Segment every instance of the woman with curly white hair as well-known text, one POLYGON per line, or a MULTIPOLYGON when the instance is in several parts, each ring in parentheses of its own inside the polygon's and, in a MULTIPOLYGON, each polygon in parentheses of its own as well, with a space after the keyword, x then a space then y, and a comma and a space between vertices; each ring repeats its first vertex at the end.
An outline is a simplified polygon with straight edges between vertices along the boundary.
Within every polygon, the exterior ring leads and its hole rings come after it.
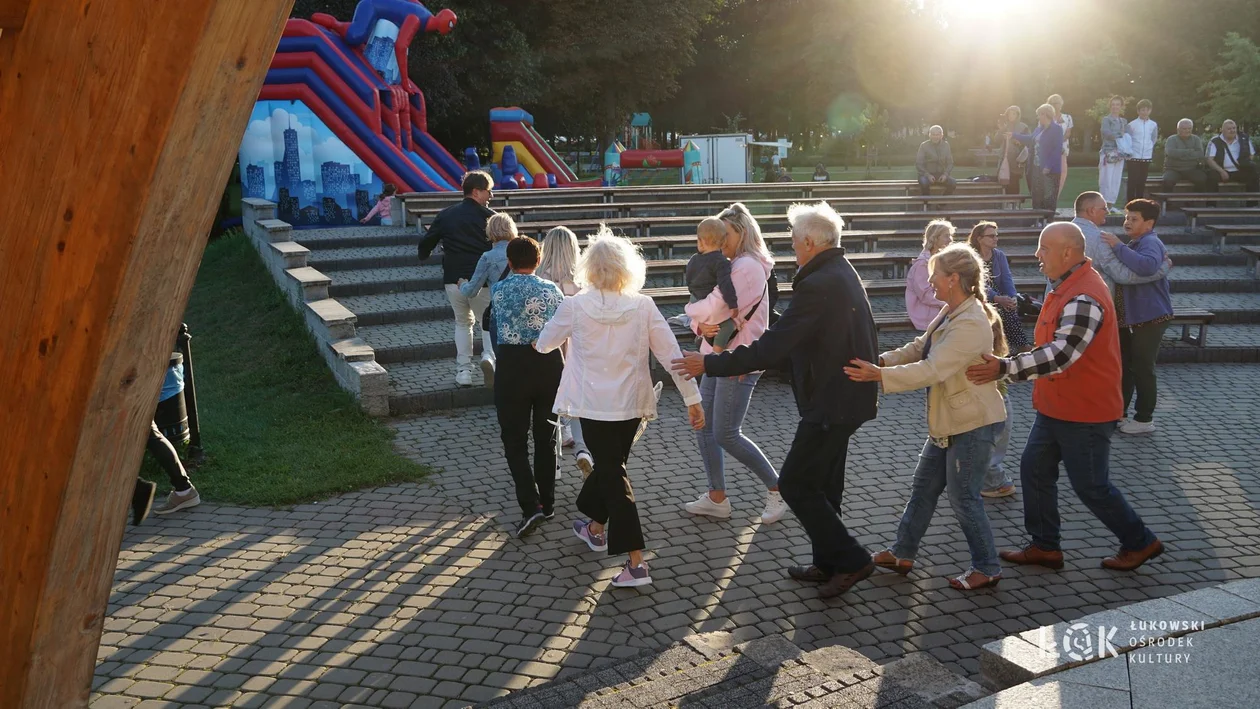
MULTIPOLYGON (((646 263, 635 246, 602 226, 579 260, 575 281, 584 289, 573 297, 565 298, 539 336, 534 348, 548 354, 568 341, 568 353, 553 410, 562 416, 577 417, 593 460, 593 472, 584 482, 576 507, 591 519, 574 521, 573 532, 594 551, 608 551, 610 555, 629 554, 629 563, 610 581, 614 587, 646 586, 652 582, 641 552, 645 545, 626 465, 641 420, 656 418, 656 398, 649 367, 648 351, 664 366, 681 355, 675 336, 650 297, 639 293, 645 281, 646 263)), ((675 373, 674 380, 687 408, 692 428, 699 430, 705 425, 697 384, 675 373)))

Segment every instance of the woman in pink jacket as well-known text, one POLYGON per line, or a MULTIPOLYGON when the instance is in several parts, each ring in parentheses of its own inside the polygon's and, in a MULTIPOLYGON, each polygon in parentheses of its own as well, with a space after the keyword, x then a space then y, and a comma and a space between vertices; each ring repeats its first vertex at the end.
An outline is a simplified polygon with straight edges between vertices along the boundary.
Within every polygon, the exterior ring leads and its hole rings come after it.
POLYGON ((930 285, 928 263, 930 257, 952 242, 956 228, 947 220, 932 220, 925 228, 922 251, 912 263, 908 271, 905 298, 908 315, 914 327, 922 332, 935 319, 945 304, 935 297, 933 289, 930 285))
MULTIPOLYGON (((773 523, 782 518, 787 508, 778 491, 778 474, 764 453, 741 430, 760 371, 736 377, 713 377, 706 375, 699 381, 706 426, 697 432, 697 443, 707 474, 709 491, 684 507, 689 513, 724 519, 731 517, 731 504, 726 495, 723 450, 754 472, 767 487, 767 502, 761 517, 762 523, 773 523)), ((732 312, 717 287, 706 298, 687 305, 686 312, 696 333, 711 337, 719 326, 700 323, 719 323, 729 318, 735 318, 739 328, 727 345, 727 350, 750 344, 762 335, 769 323, 770 297, 767 281, 774 265, 773 257, 765 245, 757 222, 743 204, 735 203, 717 216, 726 224, 727 233, 722 253, 731 260, 731 279, 736 291, 738 309, 732 312)), ((700 351, 707 355, 714 350, 703 338, 700 351)))

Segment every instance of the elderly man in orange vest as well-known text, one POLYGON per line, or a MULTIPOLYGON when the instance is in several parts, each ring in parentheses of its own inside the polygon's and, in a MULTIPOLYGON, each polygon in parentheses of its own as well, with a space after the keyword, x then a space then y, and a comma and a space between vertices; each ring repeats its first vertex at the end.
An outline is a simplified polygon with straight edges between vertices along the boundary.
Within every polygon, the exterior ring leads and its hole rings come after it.
POLYGON ((1053 282, 1035 327, 1035 349, 1003 360, 986 355, 985 362, 968 368, 967 377, 977 385, 1003 378, 1014 380, 1034 379, 1033 402, 1037 414, 1021 460, 1021 478, 1024 495, 1025 526, 1032 542, 1025 549, 1001 551, 1000 557, 1015 564, 1033 564, 1059 570, 1063 565, 1057 495, 1058 464, 1062 461, 1073 489, 1094 515, 1120 539, 1120 552, 1101 561, 1104 568, 1130 571, 1162 553, 1163 546, 1109 479, 1109 443, 1123 412, 1121 389, 1122 372, 1117 319, 1108 287, 1084 255, 1085 241, 1080 227, 1064 221, 1043 228, 1036 253, 1043 273, 1053 282))

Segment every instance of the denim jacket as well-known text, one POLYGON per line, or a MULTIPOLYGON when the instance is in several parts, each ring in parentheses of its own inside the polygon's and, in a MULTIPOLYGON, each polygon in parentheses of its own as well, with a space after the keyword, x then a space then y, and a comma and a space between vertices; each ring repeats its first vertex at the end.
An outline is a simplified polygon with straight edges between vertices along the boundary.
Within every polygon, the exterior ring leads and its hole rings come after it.
POLYGON ((468 298, 474 297, 483 286, 490 287, 497 283, 508 266, 508 261, 506 252, 508 241, 504 240, 495 243, 491 249, 480 256, 473 274, 469 280, 459 286, 461 293, 468 298))

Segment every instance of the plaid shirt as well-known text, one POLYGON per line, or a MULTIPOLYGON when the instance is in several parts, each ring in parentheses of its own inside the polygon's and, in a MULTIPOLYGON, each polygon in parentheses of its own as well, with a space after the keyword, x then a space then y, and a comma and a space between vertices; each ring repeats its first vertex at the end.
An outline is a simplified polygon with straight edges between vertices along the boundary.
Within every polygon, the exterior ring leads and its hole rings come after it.
MULTIPOLYGON (((1068 368, 1080 358, 1098 331, 1103 321, 1103 309, 1092 297, 1079 295, 1065 303, 1054 337, 1050 342, 1010 358, 1001 359, 1002 375, 1013 380, 1029 380, 1058 373, 1068 368)), ((1076 270, 1076 266, 1061 277, 1054 285, 1056 287, 1076 270)))

